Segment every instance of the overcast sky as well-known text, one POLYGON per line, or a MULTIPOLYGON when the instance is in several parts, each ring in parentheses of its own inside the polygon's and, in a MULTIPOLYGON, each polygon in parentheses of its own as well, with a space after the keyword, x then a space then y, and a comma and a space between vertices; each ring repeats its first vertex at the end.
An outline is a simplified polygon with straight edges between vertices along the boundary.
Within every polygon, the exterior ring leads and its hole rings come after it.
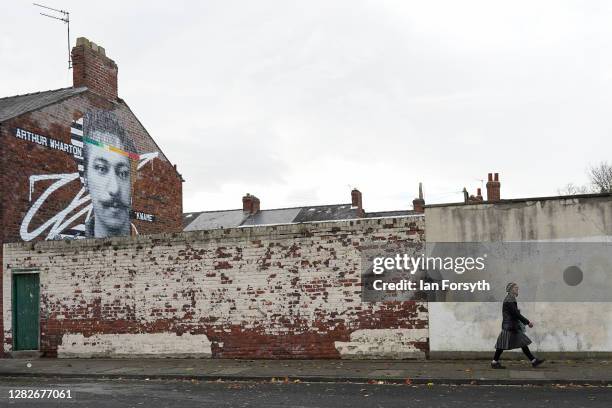
MULTIPOLYGON (((70 10, 72 43, 81 35, 105 47, 107 53, 119 66, 119 96, 126 100, 164 152, 184 176, 184 211, 240 208, 243 193, 257 194, 265 208, 350 202, 350 187, 358 187, 363 193, 365 210, 409 209, 422 180, 427 203, 461 201, 464 185, 473 193, 489 172, 500 172, 502 198, 554 195, 567 183, 586 184, 588 165, 612 159, 612 2, 608 1, 315 1, 87 1, 41 0, 45 5, 70 10)), ((13 1, 0 4, 0 97, 71 86, 72 74, 67 69, 67 44, 64 24, 41 16, 30 1, 13 1)))

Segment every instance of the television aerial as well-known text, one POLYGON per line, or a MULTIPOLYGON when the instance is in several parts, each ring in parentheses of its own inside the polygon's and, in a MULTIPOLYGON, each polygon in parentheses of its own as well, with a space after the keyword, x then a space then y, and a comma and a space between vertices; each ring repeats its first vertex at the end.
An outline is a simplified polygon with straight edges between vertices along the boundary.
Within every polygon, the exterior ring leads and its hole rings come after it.
POLYGON ((67 34, 68 56, 68 67, 69 71, 72 67, 72 64, 70 48, 70 16, 68 11, 61 10, 53 8, 37 3, 33 3, 33 5, 52 11, 55 15, 44 13, 39 13, 44 16, 64 22, 67 26, 67 34))

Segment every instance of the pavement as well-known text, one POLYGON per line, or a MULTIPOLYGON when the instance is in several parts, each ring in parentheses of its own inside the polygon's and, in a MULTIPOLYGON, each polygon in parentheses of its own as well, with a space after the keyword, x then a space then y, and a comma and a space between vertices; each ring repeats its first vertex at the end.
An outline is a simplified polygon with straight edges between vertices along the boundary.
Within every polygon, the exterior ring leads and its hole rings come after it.
POLYGON ((215 359, 59 359, 41 358, 37 359, 0 359, 0 377, 90 378, 95 379, 188 379, 202 381, 259 381, 292 383, 307 382, 337 382, 393 384, 432 384, 515 385, 547 385, 562 384, 612 386, 612 360, 565 360, 547 361, 540 367, 534 368, 526 361, 504 361, 505 370, 490 369, 489 361, 481 360, 300 360, 237 360, 215 359))

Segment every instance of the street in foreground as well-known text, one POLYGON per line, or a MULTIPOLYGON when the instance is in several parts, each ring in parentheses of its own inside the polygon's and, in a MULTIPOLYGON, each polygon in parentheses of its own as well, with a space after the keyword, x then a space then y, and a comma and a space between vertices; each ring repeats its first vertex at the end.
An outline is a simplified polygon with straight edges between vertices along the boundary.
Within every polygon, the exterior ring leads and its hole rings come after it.
POLYGON ((2 378, 0 382, 0 407, 50 407, 67 406, 100 408, 105 407, 119 408, 124 407, 268 407, 335 407, 365 408, 378 407, 457 407, 461 406, 478 407, 514 407, 518 405, 529 407, 612 407, 612 387, 566 386, 490 386, 406 385, 337 383, 225 382, 114 380, 23 378, 2 378), (70 389, 70 399, 40 399, 9 398, 16 390, 31 390, 46 390, 64 390, 64 397, 70 389))

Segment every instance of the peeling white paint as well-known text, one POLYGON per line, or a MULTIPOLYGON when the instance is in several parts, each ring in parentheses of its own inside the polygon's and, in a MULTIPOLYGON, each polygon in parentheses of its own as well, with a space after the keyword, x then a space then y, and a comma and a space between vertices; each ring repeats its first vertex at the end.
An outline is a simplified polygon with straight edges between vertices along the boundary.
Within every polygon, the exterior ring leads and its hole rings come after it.
POLYGON ((98 334, 86 337, 81 334, 64 334, 61 343, 58 348, 58 358, 82 358, 101 357, 124 358, 151 357, 211 358, 211 344, 206 335, 193 335, 186 333, 180 336, 173 333, 141 333, 139 334, 98 334))
POLYGON ((357 330, 351 333, 349 342, 335 342, 335 347, 343 359, 425 359, 425 353, 414 346, 414 342, 426 342, 428 335, 428 329, 365 329, 361 330, 357 330))

